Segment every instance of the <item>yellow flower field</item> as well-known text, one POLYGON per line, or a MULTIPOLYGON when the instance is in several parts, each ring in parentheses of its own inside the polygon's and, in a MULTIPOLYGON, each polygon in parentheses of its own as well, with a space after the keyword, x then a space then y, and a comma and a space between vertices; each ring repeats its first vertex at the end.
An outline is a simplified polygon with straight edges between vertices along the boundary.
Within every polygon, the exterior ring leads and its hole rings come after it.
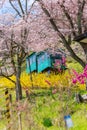
MULTIPOLYGON (((72 85, 72 77, 73 75, 68 71, 67 71, 62 74, 58 74, 50 73, 52 74, 44 73, 38 73, 40 74, 34 73, 32 75, 32 83, 31 80, 30 75, 29 75, 26 73, 25 72, 21 74, 21 78, 20 81, 21 79, 21 84, 23 88, 29 88, 33 86, 35 88, 44 88, 57 87, 61 87, 59 86, 64 87, 71 87, 72 85)), ((14 88, 15 86, 15 84, 8 80, 9 79, 4 78, 0 78, 0 87, 1 87, 5 88, 3 87, 14 88)), ((84 88, 85 90, 85 84, 78 84, 79 89, 83 90, 84 88)), ((14 81, 16 80, 15 76, 13 76, 10 78, 14 80, 14 81)))

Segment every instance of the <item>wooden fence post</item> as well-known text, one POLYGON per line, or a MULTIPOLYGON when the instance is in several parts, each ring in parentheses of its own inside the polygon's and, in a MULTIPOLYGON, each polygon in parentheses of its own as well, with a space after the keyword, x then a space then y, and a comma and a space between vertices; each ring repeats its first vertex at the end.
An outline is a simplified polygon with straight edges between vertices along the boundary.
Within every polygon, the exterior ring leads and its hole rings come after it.
POLYGON ((19 110, 18 115, 18 119, 19 129, 17 130, 22 130, 22 123, 21 116, 21 112, 19 110))
POLYGON ((8 90, 8 88, 6 88, 5 93, 6 106, 6 114, 7 122, 9 127, 7 127, 7 130, 10 130, 10 100, 8 90))

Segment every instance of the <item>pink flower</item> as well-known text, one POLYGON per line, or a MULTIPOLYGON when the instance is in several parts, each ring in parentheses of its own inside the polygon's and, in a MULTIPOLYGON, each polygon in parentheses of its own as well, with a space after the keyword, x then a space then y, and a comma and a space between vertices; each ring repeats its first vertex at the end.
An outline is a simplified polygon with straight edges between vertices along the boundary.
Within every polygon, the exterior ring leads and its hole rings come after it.
POLYGON ((62 57, 62 63, 64 64, 66 62, 66 58, 64 57, 62 57))
POLYGON ((80 83, 83 84, 85 83, 84 80, 81 80, 80 83))
POLYGON ((78 74, 74 69, 73 72, 75 76, 75 77, 72 82, 75 84, 77 83, 77 81, 82 84, 86 83, 85 82, 85 79, 87 79, 87 65, 86 65, 82 73, 80 74, 78 74))
POLYGON ((58 68, 58 72, 61 72, 61 70, 62 69, 58 68))
POLYGON ((73 72, 75 76, 76 76, 80 75, 73 69, 73 72))
POLYGON ((53 91, 52 89, 52 94, 56 94, 57 90, 55 88, 53 91))
POLYGON ((72 81, 74 85, 75 84, 77 83, 77 79, 74 78, 72 81))
POLYGON ((76 77, 78 81, 80 81, 84 78, 83 74, 81 74, 76 77))
POLYGON ((47 80, 44 81, 49 85, 51 85, 51 83, 47 80))

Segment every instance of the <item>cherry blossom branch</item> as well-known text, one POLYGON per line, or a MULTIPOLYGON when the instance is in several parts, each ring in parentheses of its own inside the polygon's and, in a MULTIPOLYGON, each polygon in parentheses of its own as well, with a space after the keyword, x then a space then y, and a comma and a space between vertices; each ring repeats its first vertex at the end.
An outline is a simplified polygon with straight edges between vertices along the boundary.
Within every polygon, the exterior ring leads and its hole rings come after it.
POLYGON ((20 0, 18 0, 18 3, 22 13, 24 16, 25 12, 24 11, 20 0))
POLYGON ((82 21, 83 13, 86 1, 85 3, 85 0, 83 0, 81 3, 80 0, 78 0, 78 8, 77 19, 78 31, 79 36, 82 32, 82 21))
MULTIPOLYGON (((50 22, 53 27, 53 29, 57 32, 59 36, 62 40, 64 45, 66 46, 67 50, 69 50, 70 53, 73 58, 80 63, 81 63, 84 68, 85 64, 82 59, 78 57, 72 49, 70 45, 67 41, 63 34, 62 34, 58 28, 58 27, 55 22, 51 16, 49 12, 45 7, 45 6, 42 1, 43 0, 36 0, 40 2, 39 3, 42 9, 46 15, 49 19, 50 22)), ((75 33, 74 35, 76 35, 75 33)), ((73 27, 73 24, 72 25, 73 27)))
POLYGON ((76 36, 76 34, 74 30, 74 25, 71 17, 68 11, 67 9, 66 11, 64 4, 60 4, 58 1, 58 3, 62 9, 63 11, 63 12, 68 20, 72 29, 73 35, 76 36))
POLYGON ((13 8, 17 13, 21 18, 22 16, 15 6, 13 5, 12 0, 9 0, 9 2, 13 8))

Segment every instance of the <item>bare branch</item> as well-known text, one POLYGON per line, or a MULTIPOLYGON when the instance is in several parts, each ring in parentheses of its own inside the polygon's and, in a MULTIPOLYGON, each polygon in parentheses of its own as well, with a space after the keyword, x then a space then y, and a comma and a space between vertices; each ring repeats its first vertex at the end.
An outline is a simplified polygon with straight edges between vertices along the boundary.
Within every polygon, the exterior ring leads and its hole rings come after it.
POLYGON ((26 13, 24 11, 20 0, 18 0, 19 6, 23 15, 26 13))
POLYGON ((16 82, 10 78, 10 75, 9 77, 3 74, 0 74, 0 76, 2 76, 9 80, 13 83, 16 84, 16 82))
POLYGON ((25 6, 26 14, 27 16, 28 8, 28 4, 27 0, 25 0, 25 6))
POLYGON ((17 13, 21 18, 22 16, 15 6, 13 5, 12 0, 9 0, 9 2, 13 8, 17 13))

